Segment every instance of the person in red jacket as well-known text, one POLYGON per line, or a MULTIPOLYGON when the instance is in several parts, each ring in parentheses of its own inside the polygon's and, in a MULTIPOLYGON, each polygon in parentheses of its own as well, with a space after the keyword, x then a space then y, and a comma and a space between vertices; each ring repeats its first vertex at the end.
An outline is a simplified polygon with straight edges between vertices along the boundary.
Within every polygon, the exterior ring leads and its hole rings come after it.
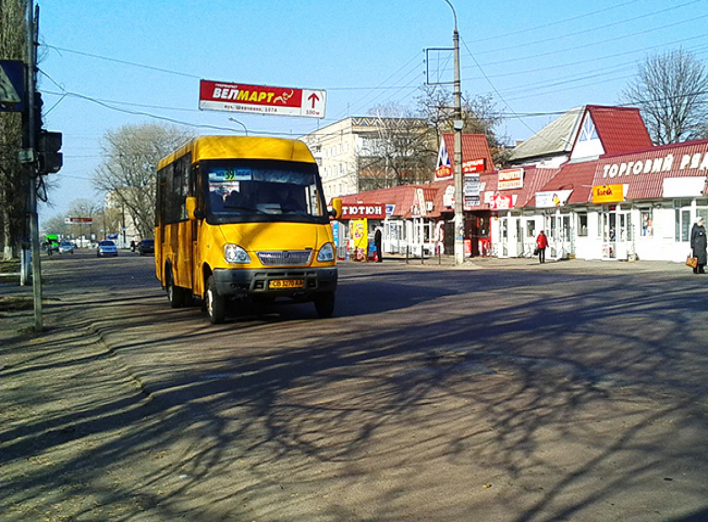
POLYGON ((546 236, 543 230, 541 230, 536 240, 537 249, 540 263, 545 263, 545 250, 548 246, 548 241, 546 236))

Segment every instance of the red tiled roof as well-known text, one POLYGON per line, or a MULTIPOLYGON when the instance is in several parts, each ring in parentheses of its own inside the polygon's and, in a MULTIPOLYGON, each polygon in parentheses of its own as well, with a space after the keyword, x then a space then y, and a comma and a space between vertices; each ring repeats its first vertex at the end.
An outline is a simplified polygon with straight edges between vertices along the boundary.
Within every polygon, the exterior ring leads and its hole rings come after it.
MULTIPOLYGON (((535 193, 541 190, 543 186, 559 172, 559 169, 553 169, 530 167, 523 167, 524 172, 523 187, 519 189, 504 190, 498 191, 502 195, 507 195, 516 196, 514 206, 514 208, 521 208, 527 206, 535 199, 535 193)), ((499 170, 494 172, 482 174, 481 181, 484 185, 484 190, 481 196, 482 203, 480 207, 475 207, 476 210, 490 210, 489 204, 484 203, 485 198, 484 193, 495 193, 498 189, 499 170)))
MULTIPOLYGON (((486 167, 486 171, 491 171, 495 169, 494 163, 491 154, 486 136, 483 134, 462 134, 462 158, 463 162, 483 158, 485 159, 486 167)), ((454 143, 454 133, 447 133, 442 135, 448 152, 451 167, 454 168, 454 154, 455 150, 454 143)))
POLYGON ((443 186, 444 181, 431 185, 403 185, 389 188, 363 192, 352 195, 342 196, 343 205, 349 205, 362 204, 371 205, 375 204, 384 205, 394 205, 393 216, 406 219, 413 217, 411 210, 412 209, 416 190, 422 187, 426 202, 433 202, 434 206, 433 211, 427 213, 426 217, 439 217, 442 205, 442 196, 439 197, 440 201, 439 205, 437 204, 439 187, 443 186))
POLYGON ((524 169, 524 187, 520 191, 514 208, 520 208, 530 206, 530 202, 535 201, 535 196, 536 192, 541 191, 543 186, 547 184, 551 179, 559 173, 560 169, 536 168, 530 168, 528 167, 524 169))
POLYGON ((652 142, 640 113, 639 109, 627 107, 609 107, 588 105, 587 110, 591 115, 597 133, 602 143, 606 154, 635 151, 653 146, 652 142))
MULTIPOLYGON (((565 204, 582 203, 587 203, 591 197, 592 189, 592 184, 598 162, 596 161, 577 163, 567 163, 561 166, 560 171, 537 192, 546 192, 564 190, 573 190, 565 204)), ((529 202, 529 206, 535 206, 535 197, 529 202)))
POLYGON ((626 154, 618 154, 601 157, 597 164, 593 179, 593 185, 615 184, 629 184, 626 199, 656 199, 663 198, 664 179, 673 178, 706 178, 708 171, 705 167, 701 169, 708 156, 708 139, 662 146, 626 154), (669 155, 673 156, 672 169, 665 172, 653 172, 655 160, 660 160, 663 164, 669 155), (615 164, 619 169, 613 177, 611 169, 615 164), (636 174, 634 168, 640 162, 644 167, 639 168, 636 174), (624 163, 623 174, 619 176, 619 170, 624 163), (694 161, 698 162, 697 167, 691 168, 694 161), (645 170, 648 165, 649 171, 645 170))

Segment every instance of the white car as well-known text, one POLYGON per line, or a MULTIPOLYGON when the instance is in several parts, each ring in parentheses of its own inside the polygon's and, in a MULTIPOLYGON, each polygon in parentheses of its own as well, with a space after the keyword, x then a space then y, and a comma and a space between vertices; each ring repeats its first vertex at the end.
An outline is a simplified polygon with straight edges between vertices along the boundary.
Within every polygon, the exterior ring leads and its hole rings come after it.
POLYGON ((117 247, 113 241, 109 240, 103 240, 99 242, 97 249, 97 257, 114 256, 118 256, 118 251, 117 247))
POLYGON ((69 253, 74 253, 74 246, 71 242, 67 241, 62 241, 59 245, 58 249, 58 253, 60 254, 69 253))

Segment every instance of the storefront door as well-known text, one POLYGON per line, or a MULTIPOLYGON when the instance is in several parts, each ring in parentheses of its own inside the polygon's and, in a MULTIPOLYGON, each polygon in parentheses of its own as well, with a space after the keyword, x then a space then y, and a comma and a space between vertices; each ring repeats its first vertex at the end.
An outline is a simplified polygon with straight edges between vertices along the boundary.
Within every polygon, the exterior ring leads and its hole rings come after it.
POLYGON ((601 222, 601 234, 603 247, 602 256, 605 259, 627 259, 628 253, 632 250, 631 245, 633 234, 630 211, 626 210, 608 208, 603 210, 600 216, 601 222))
POLYGON ((500 217, 499 220, 500 225, 499 230, 500 237, 499 238, 499 242, 500 248, 498 252, 498 257, 502 257, 505 258, 509 256, 509 232, 508 228, 509 222, 509 217, 500 217))
POLYGON ((563 259, 567 258, 569 254, 574 253, 572 244, 571 215, 556 214, 550 217, 550 233, 549 237, 550 249, 550 257, 557 259, 563 259))

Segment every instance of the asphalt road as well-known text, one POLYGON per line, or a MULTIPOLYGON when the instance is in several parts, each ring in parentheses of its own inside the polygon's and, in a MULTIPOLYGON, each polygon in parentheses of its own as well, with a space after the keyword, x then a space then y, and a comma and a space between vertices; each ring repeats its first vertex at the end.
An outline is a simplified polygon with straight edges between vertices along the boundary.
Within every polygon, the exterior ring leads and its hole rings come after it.
MULTIPOLYGON (((664 263, 613 263, 572 261, 539 265, 531 260, 480 260, 461 268, 403 263, 341 264, 335 318, 319 320, 311 304, 284 304, 257 311, 237 306, 225 325, 212 326, 198 306, 172 311, 154 276, 153 258, 124 253, 113 260, 80 253, 44 262, 46 333, 34 339, 2 327, 0 462, 0 520, 251 520, 286 521, 397 520, 510 521, 687 521, 708 519, 708 277, 694 276, 686 267, 664 263)), ((30 323, 30 311, 6 313, 0 322, 30 323)))

